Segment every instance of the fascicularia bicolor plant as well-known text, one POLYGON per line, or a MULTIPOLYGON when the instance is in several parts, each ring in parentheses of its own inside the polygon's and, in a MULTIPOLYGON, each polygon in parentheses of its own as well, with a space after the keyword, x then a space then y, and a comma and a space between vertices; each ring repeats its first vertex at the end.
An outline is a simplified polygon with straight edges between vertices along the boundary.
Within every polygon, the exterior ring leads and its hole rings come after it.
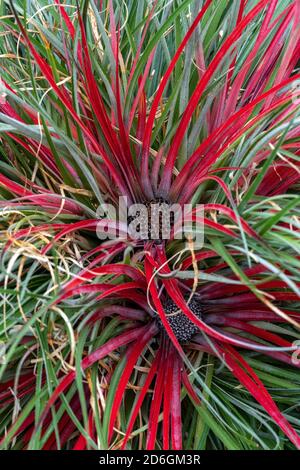
POLYGON ((4 2, 1 14, 0 89, 1 175, 1 364, 0 406, 2 447, 18 449, 95 449, 99 448, 164 449, 241 449, 300 448, 299 391, 299 197, 299 106, 300 6, 298 0, 225 1, 86 1, 55 2, 4 2), (157 235, 152 239, 151 205, 190 207, 187 218, 191 227, 205 228, 203 242, 200 246, 191 235, 181 239, 175 236, 176 220, 169 218, 170 237, 162 236, 163 218, 160 214, 157 235), (130 205, 141 204, 146 208, 142 218, 144 237, 102 237, 104 232, 121 234, 140 218, 130 215, 122 223, 110 214, 118 211, 121 197, 130 205))

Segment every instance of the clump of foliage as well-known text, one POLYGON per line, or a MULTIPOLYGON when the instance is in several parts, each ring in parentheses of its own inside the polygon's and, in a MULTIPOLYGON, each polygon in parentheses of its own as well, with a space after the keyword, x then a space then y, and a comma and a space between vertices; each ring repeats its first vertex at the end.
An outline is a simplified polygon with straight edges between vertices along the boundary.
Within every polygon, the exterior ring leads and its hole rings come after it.
POLYGON ((0 8, 0 115, 1 305, 0 328, 1 351, 0 416, 2 449, 300 449, 299 401, 300 397, 299 355, 300 299, 299 187, 300 95, 300 6, 297 0, 174 0, 103 0, 14 2, 3 1, 0 8), (97 208, 108 202, 117 208, 120 195, 132 203, 155 201, 193 205, 191 224, 198 221, 197 203, 204 205, 204 243, 201 249, 191 240, 99 240, 99 226, 109 232, 120 225, 108 216, 98 221, 97 208), (177 321, 168 316, 178 310, 177 321))

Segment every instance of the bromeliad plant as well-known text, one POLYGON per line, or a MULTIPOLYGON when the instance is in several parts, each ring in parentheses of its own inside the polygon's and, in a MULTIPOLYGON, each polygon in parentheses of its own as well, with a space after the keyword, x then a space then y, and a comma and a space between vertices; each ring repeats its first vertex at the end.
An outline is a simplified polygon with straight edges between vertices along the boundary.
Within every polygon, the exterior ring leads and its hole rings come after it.
POLYGON ((85 1, 22 2, 2 2, 1 20, 0 109, 1 175, 1 370, 0 405, 2 448, 23 449, 273 449, 300 448, 299 400, 300 396, 299 353, 300 301, 299 189, 300 5, 298 0, 182 1, 85 1), (204 205, 204 244, 200 249, 189 236, 186 240, 136 240, 132 238, 103 240, 99 233, 126 229, 108 215, 99 220, 97 208, 109 203, 117 209, 120 196, 126 196, 128 203, 193 204, 189 222, 196 224, 200 218, 196 205, 204 205))

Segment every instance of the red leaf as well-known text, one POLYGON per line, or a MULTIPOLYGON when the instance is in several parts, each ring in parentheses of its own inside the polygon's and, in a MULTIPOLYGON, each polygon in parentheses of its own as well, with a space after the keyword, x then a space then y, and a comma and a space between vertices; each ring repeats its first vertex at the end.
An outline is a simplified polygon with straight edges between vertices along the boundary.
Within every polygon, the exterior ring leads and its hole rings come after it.
MULTIPOLYGON (((158 107, 165 88, 173 70, 179 58, 187 43, 191 37, 197 26, 212 2, 212 0, 207 0, 203 7, 196 17, 177 50, 172 59, 161 81, 158 89, 155 96, 150 110, 148 119, 146 125, 144 137, 143 141, 142 156, 142 181, 143 185, 146 184, 147 177, 148 163, 148 157, 150 145, 152 129, 158 107)), ((148 186, 151 183, 148 181, 148 186)))
MULTIPOLYGON (((90 354, 83 359, 81 363, 81 367, 83 371, 92 366, 96 362, 100 360, 116 349, 138 339, 142 335, 148 331, 149 331, 149 325, 137 328, 127 331, 116 337, 111 339, 95 351, 90 354)), ((70 386, 75 379, 76 375, 76 371, 71 371, 63 378, 50 397, 46 406, 37 425, 36 429, 39 428, 47 415, 51 407, 68 386, 70 386)))
POLYGON ((222 355, 223 359, 231 371, 237 378, 268 413, 277 424, 296 447, 300 450, 300 438, 294 429, 280 411, 266 389, 263 384, 248 363, 244 360, 242 356, 229 346, 225 346, 224 350, 221 346, 217 345, 218 350, 222 355))
MULTIPOLYGON (((157 377, 153 394, 152 399, 149 418, 148 425, 147 441, 146 446, 146 450, 154 450, 157 433, 158 423, 161 406, 162 399, 164 391, 164 384, 165 372, 163 368, 158 368, 157 373, 157 377)), ((166 359, 165 354, 165 350, 162 358, 163 362, 166 359)))
POLYGON ((236 27, 228 37, 222 46, 219 50, 196 87, 188 104, 182 116, 168 154, 166 158, 166 162, 160 188, 163 194, 169 190, 174 163, 183 138, 190 120, 195 109, 204 90, 226 54, 252 20, 264 7, 270 0, 261 0, 247 15, 236 27))
POLYGON ((174 362, 174 366, 172 372, 172 391, 171 400, 172 404, 171 409, 171 430, 172 448, 175 450, 180 450, 182 447, 182 433, 181 410, 181 401, 180 397, 181 391, 181 372, 182 362, 180 358, 176 357, 174 362))
POLYGON ((144 384, 140 392, 137 400, 131 414, 129 422, 127 427, 125 436, 122 445, 121 450, 125 449, 126 444, 130 436, 132 429, 146 395, 149 390, 149 388, 154 377, 157 372, 158 366, 160 362, 162 352, 162 348, 160 348, 157 353, 152 363, 144 384))
POLYGON ((156 325, 153 322, 152 324, 143 335, 139 339, 130 349, 127 353, 127 361, 119 381, 118 385, 112 406, 111 411, 109 424, 108 431, 108 444, 111 441, 113 433, 113 429, 125 390, 128 384, 129 379, 132 373, 137 361, 139 357, 142 353, 150 339, 152 338, 157 329, 156 325))

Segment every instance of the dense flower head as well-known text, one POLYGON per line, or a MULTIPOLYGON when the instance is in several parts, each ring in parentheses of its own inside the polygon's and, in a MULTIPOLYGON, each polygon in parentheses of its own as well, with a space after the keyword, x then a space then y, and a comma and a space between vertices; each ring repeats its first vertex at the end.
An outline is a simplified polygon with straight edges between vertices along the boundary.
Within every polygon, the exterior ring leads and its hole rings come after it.
MULTIPOLYGON (((163 303, 163 307, 167 318, 167 321, 173 332, 175 336, 180 343, 185 343, 190 341, 197 332, 200 332, 200 329, 196 326, 194 322, 187 317, 182 310, 180 310, 176 304, 171 298, 167 298, 163 303)), ((201 318, 202 309, 201 308, 201 302, 199 298, 191 298, 188 304, 189 308, 193 314, 200 318, 201 318)), ((164 331, 164 326, 158 314, 156 319, 158 324, 160 328, 164 331)))

